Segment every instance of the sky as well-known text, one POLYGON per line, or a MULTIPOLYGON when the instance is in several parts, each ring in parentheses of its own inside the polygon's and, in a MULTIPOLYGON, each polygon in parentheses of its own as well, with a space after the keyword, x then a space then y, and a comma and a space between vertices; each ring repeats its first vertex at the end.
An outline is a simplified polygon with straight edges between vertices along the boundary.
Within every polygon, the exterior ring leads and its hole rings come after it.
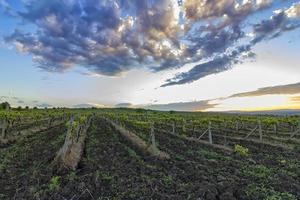
POLYGON ((228 111, 237 110, 248 111, 286 109, 300 109, 300 0, 191 0, 62 0, 0 0, 0 101, 9 101, 13 106, 62 107, 138 107, 161 110, 198 111, 228 111))

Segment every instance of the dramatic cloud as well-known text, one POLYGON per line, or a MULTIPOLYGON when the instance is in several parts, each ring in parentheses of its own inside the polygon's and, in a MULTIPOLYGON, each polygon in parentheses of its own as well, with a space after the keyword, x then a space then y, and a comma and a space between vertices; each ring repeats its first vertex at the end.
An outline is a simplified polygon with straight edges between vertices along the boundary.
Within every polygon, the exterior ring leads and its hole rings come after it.
POLYGON ((36 24, 38 30, 35 32, 27 33, 17 30, 9 37, 5 40, 15 43, 17 50, 21 52, 32 54, 34 59, 40 68, 50 71, 63 71, 76 65, 80 65, 84 66, 95 73, 106 75, 117 75, 124 71, 137 67, 162 67, 179 64, 180 58, 178 57, 181 46, 178 42, 177 36, 180 28, 175 15, 172 2, 167 0, 157 0, 150 4, 147 0, 125 1, 100 1, 94 0, 84 1, 49 1, 43 0, 41 1, 30 1, 26 6, 26 11, 19 13, 20 17, 25 21, 36 24))
POLYGON ((181 84, 190 83, 208 75, 222 72, 227 70, 234 64, 240 62, 237 58, 241 58, 240 54, 245 53, 243 57, 243 59, 248 58, 252 58, 256 55, 250 52, 250 46, 241 46, 234 51, 229 55, 225 55, 216 57, 209 61, 195 66, 190 71, 181 73, 175 76, 174 78, 166 80, 167 83, 162 85, 161 87, 165 87, 168 86, 181 84))
POLYGON ((298 17, 299 19, 300 15, 300 3, 296 4, 295 4, 285 11, 286 15, 291 18, 295 18, 298 17))
POLYGON ((281 85, 277 86, 260 88, 260 89, 253 91, 241 93, 238 93, 230 96, 227 98, 242 97, 250 97, 268 95, 288 95, 299 94, 300 92, 300 82, 298 83, 286 85, 281 85))
POLYGON ((289 20, 299 18, 299 4, 295 4, 286 10, 279 11, 271 18, 255 25, 252 32, 255 38, 248 39, 249 28, 245 22, 248 17, 273 5, 273 0, 248 0, 244 1, 236 0, 184 0, 182 4, 174 0, 54 0, 50 1, 44 0, 30 0, 25 2, 25 9, 17 13, 21 21, 36 25, 36 29, 28 33, 18 29, 4 40, 13 43, 19 52, 31 54, 38 67, 51 72, 62 72, 75 66, 81 66, 86 68, 92 73, 111 76, 115 76, 135 68, 145 68, 157 72, 168 69, 177 68, 189 63, 202 62, 191 70, 168 80, 164 86, 189 83, 205 76, 230 69, 233 64, 244 61, 245 57, 254 56, 251 52, 251 47, 262 40, 275 37, 286 31, 291 30, 297 27, 296 22, 289 20), (250 40, 247 42, 240 42, 246 39, 250 40))
MULTIPOLYGON (((251 51, 252 47, 263 40, 267 40, 272 39, 281 35, 282 33, 293 30, 300 26, 299 15, 300 2, 283 11, 281 10, 276 11, 274 15, 270 17, 270 19, 261 21, 253 26, 253 32, 249 35, 253 35, 253 39, 247 42, 243 45, 237 46, 231 51, 229 48, 225 49, 229 52, 214 56, 211 60, 195 66, 190 71, 177 74, 174 78, 166 80, 166 83, 161 86, 163 87, 183 84, 190 83, 208 75, 218 73, 230 69, 234 64, 244 62, 248 58, 252 58, 256 55, 251 51)), ((259 2, 265 6, 271 2, 263 1, 259 2)), ((236 39, 240 39, 244 36, 241 32, 236 39)), ((215 44, 211 47, 218 47, 215 44)))
POLYGON ((185 102, 182 102, 166 104, 158 104, 146 106, 143 108, 155 110, 170 111, 172 110, 177 111, 203 111, 210 108, 214 108, 217 104, 211 104, 209 100, 204 100, 206 101, 185 102))
POLYGON ((277 13, 269 19, 268 20, 264 20, 260 23, 254 25, 254 29, 255 39, 251 41, 254 44, 264 39, 271 39, 280 36, 282 33, 293 30, 299 27, 300 25, 300 24, 299 20, 295 20, 295 19, 300 17, 299 13, 296 12, 297 8, 299 11, 300 3, 296 4, 284 11, 281 10, 275 12, 277 13))

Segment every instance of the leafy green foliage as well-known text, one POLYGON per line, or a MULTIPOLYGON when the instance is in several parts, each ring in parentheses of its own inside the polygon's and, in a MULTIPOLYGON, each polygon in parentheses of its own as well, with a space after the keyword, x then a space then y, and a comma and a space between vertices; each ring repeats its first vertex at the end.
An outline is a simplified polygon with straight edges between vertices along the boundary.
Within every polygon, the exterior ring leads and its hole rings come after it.
POLYGON ((269 178, 273 175, 273 173, 272 169, 265 167, 267 166, 261 165, 250 165, 243 168, 242 171, 246 176, 250 176, 258 179, 265 180, 269 178))
POLYGON ((163 179, 162 178, 164 184, 168 186, 170 186, 173 182, 173 177, 169 175, 168 176, 164 176, 163 179))
POLYGON ((249 149, 238 144, 237 143, 234 147, 234 152, 239 155, 242 156, 248 156, 249 154, 249 149))
POLYGON ((0 103, 0 110, 9 110, 11 107, 9 103, 7 102, 2 102, 4 103, 0 103))
POLYGON ((127 151, 129 156, 133 158, 140 159, 140 158, 136 152, 134 150, 127 146, 125 146, 125 147, 127 151))
POLYGON ((60 177, 59 176, 55 176, 51 178, 49 184, 49 190, 55 190, 59 189, 60 185, 60 177))
POLYGON ((271 200, 297 200, 297 198, 293 195, 287 192, 281 192, 275 191, 272 187, 268 187, 264 185, 259 185, 252 183, 246 188, 246 195, 252 199, 256 199, 271 200))

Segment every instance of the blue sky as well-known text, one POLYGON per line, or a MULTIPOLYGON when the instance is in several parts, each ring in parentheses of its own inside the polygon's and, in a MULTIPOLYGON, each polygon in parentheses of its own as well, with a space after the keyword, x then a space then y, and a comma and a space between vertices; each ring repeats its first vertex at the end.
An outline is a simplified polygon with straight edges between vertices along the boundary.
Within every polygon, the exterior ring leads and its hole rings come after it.
POLYGON ((92 0, 16 1, 0 0, 0 101, 10 101, 14 106, 66 106, 70 107, 78 105, 111 106, 119 104, 134 107, 148 107, 156 109, 199 110, 217 111, 232 110, 300 109, 300 102, 294 100, 300 95, 300 69, 298 52, 300 52, 300 1, 259 0, 255 1, 209 1, 185 0, 180 7, 175 0, 143 0, 139 1, 119 0, 110 1, 104 0, 92 0), (256 95, 244 96, 234 95, 252 91, 256 95), (180 11, 183 18, 179 19, 180 11), (270 88, 265 90, 260 88, 270 88), (259 93, 254 91, 264 91, 259 93))

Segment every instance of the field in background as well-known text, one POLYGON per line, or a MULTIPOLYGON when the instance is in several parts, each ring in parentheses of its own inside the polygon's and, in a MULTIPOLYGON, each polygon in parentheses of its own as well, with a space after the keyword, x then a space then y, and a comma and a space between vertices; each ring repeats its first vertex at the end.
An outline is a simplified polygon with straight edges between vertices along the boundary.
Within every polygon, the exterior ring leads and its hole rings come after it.
POLYGON ((300 126, 299 116, 281 116, 203 113, 163 112, 138 109, 57 109, 0 111, 0 199, 78 199, 213 199, 229 200, 234 199, 295 200, 300 198, 300 126))

